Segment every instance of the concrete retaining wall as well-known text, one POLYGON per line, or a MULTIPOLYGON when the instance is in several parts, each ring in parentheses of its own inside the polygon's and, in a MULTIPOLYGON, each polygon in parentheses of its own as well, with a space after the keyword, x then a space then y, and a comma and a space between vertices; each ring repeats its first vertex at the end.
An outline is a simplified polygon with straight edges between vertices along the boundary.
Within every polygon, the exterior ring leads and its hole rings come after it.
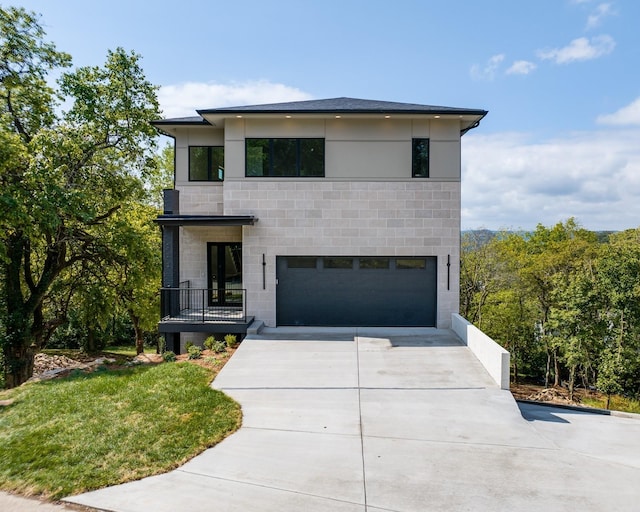
POLYGON ((452 329, 463 341, 470 349, 482 364, 501 389, 509 389, 510 375, 510 353, 476 327, 459 315, 454 313, 452 316, 452 329))

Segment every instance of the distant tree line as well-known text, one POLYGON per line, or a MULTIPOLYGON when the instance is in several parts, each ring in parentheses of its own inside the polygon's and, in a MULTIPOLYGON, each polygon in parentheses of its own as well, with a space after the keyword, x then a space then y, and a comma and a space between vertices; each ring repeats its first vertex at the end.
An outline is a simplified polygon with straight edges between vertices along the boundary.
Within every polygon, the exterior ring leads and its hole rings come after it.
POLYGON ((583 229, 573 218, 549 228, 539 224, 533 232, 465 232, 462 239, 460 309, 462 315, 511 352, 512 380, 534 379, 547 386, 565 384, 572 399, 576 386, 596 388, 610 396, 615 393, 638 397, 640 393, 640 228, 602 235, 583 229))

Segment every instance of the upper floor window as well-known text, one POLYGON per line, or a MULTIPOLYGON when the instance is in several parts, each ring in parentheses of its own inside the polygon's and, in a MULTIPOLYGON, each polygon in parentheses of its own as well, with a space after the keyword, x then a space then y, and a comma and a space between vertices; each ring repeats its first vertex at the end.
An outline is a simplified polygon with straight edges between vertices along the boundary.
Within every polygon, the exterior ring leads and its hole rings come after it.
POLYGON ((246 177, 324 177, 324 152, 325 146, 324 139, 318 138, 247 138, 246 143, 246 177))
POLYGON ((425 138, 414 138, 412 141, 412 176, 416 177, 429 178, 429 139, 425 138))
POLYGON ((223 181, 224 177, 224 147, 220 146, 189 146, 189 181, 223 181))

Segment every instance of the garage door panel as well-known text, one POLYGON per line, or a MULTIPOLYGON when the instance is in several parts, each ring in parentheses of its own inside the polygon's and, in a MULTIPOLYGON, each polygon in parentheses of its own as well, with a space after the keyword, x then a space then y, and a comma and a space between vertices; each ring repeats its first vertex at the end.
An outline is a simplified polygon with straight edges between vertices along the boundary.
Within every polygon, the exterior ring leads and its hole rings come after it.
POLYGON ((436 257, 424 257, 426 264, 421 268, 396 268, 396 259, 389 257, 389 268, 360 268, 357 260, 352 269, 324 268, 322 258, 318 257, 316 265, 311 268, 289 268, 286 257, 277 257, 277 325, 354 326, 435 326, 436 308, 436 257))

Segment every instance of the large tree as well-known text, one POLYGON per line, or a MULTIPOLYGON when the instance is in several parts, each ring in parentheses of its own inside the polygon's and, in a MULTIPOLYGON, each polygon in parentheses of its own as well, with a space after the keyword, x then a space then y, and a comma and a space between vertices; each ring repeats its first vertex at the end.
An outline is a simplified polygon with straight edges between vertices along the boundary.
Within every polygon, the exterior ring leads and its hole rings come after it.
POLYGON ((0 336, 4 357, 6 386, 17 386, 32 376, 34 352, 42 345, 48 333, 66 319, 45 306, 47 297, 61 280, 82 276, 87 269, 105 267, 121 259, 122 253, 109 245, 114 216, 122 207, 145 195, 142 177, 153 164, 155 133, 149 122, 159 115, 155 88, 145 78, 139 63, 140 57, 120 48, 109 52, 103 67, 84 67, 62 73, 54 89, 47 80, 50 71, 71 66, 70 56, 57 50, 53 44, 46 41, 37 17, 22 8, 0 8, 0 262, 3 280, 1 287, 0 336))

